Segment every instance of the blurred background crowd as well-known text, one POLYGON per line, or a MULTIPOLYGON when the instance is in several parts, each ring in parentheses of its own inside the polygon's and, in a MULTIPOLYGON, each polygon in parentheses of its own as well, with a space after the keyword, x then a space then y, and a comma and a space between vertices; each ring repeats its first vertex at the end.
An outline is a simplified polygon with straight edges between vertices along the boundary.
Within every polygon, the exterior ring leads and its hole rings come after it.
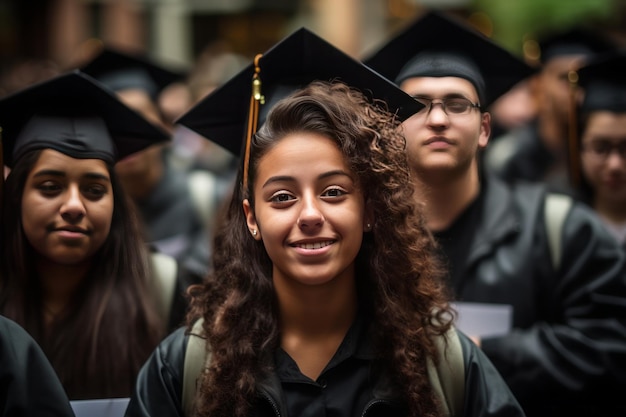
POLYGON ((29 1, 2 0, 0 4, 0 67, 1 73, 0 94, 5 94, 90 58, 100 43, 146 53, 159 63, 188 72, 193 94, 200 95, 232 74, 237 65, 264 51, 294 29, 304 25, 348 54, 358 58, 380 45, 391 33, 414 19, 426 9, 439 8, 458 15, 500 44, 531 62, 539 60, 537 41, 543 31, 564 29, 581 24, 603 33, 621 43, 626 43, 626 3, 619 0, 520 0, 505 2, 494 0, 165 0, 36 0, 29 1), (205 70, 191 71, 197 65, 205 70))

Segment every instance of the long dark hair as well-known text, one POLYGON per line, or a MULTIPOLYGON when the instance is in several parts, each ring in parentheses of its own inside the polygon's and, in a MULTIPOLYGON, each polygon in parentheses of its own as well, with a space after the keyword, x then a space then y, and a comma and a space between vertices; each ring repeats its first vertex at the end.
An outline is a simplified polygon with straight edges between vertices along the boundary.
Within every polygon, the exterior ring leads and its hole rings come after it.
POLYGON ((444 333, 450 326, 451 313, 446 292, 442 284, 442 271, 433 254, 433 239, 428 231, 420 208, 415 206, 403 136, 393 115, 380 108, 384 103, 371 103, 360 93, 341 83, 315 82, 276 104, 251 144, 248 189, 242 189, 242 172, 228 210, 215 238, 214 273, 205 284, 191 288, 192 304, 189 320, 202 315, 212 354, 211 366, 202 376, 198 387, 197 414, 203 416, 245 416, 256 397, 256 383, 272 370, 271 354, 280 344, 277 308, 272 281, 272 264, 261 242, 254 240, 249 233, 242 207, 242 200, 248 197, 254 209, 253 184, 260 161, 270 148, 288 134, 298 132, 315 132, 334 139, 364 191, 375 220, 372 232, 366 234, 356 261, 357 288, 361 310, 370 312, 372 317, 370 330, 382 369, 387 369, 400 395, 405 399, 411 416, 435 416, 440 412, 426 372, 426 357, 436 357, 431 335, 444 333))
POLYGON ((130 395, 139 369, 162 337, 165 327, 158 315, 151 291, 147 250, 142 242, 138 220, 131 202, 124 193, 112 167, 108 167, 114 198, 113 216, 110 232, 106 240, 94 256, 90 272, 77 291, 67 310, 49 325, 44 325, 42 305, 43 294, 38 275, 32 261, 36 253, 24 234, 22 224, 22 197, 27 177, 42 153, 40 149, 25 155, 17 161, 6 181, 3 202, 2 222, 5 235, 2 245, 3 261, 1 267, 2 288, 0 294, 0 311, 23 326, 40 344, 56 371, 70 399, 125 397, 130 395))

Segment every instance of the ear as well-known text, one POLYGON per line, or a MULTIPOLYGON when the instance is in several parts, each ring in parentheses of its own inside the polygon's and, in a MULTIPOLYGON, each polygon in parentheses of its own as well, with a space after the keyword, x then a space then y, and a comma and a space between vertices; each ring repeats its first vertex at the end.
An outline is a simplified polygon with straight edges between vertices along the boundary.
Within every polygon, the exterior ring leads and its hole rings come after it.
POLYGON ((478 141, 478 147, 481 149, 486 147, 488 143, 491 133, 491 117, 490 113, 486 112, 481 114, 481 124, 479 136, 478 141))
POLYGON ((244 199, 243 204, 243 209, 246 219, 247 226, 252 236, 256 240, 261 240, 261 233, 258 226, 254 212, 252 208, 248 199, 244 199))

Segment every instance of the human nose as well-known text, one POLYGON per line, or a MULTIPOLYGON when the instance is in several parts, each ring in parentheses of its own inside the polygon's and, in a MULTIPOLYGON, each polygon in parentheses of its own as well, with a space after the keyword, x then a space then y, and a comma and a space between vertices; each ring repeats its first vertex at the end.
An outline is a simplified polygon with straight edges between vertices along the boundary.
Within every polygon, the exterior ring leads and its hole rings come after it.
POLYGON ((619 152, 619 149, 613 148, 609 151, 606 162, 609 169, 619 169, 623 168, 626 163, 626 157, 619 152))
POLYGON ((314 197, 304 197, 302 200, 302 205, 299 217, 297 221, 297 224, 300 229, 305 232, 310 232, 319 229, 323 224, 325 220, 317 201, 314 197))
POLYGON ((61 214, 63 218, 67 221, 74 221, 82 219, 86 212, 85 206, 78 186, 77 185, 73 185, 68 188, 65 194, 65 200, 61 208, 61 214))
POLYGON ((429 124, 434 125, 447 125, 449 121, 448 115, 445 110, 443 102, 439 101, 431 101, 429 107, 425 110, 427 110, 427 118, 429 124))

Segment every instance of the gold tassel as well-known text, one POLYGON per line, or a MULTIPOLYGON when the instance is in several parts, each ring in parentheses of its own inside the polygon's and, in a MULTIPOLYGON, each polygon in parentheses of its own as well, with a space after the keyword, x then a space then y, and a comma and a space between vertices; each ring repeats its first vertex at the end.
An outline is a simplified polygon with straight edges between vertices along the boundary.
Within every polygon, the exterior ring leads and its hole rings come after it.
POLYGON ((263 54, 257 54, 254 60, 255 70, 252 82, 252 92, 250 100, 248 124, 247 126, 246 143, 244 156, 243 177, 243 186, 245 191, 247 188, 247 184, 249 164, 251 140, 257 129, 259 110, 259 104, 265 104, 265 99, 261 91, 261 85, 259 61, 263 54))

